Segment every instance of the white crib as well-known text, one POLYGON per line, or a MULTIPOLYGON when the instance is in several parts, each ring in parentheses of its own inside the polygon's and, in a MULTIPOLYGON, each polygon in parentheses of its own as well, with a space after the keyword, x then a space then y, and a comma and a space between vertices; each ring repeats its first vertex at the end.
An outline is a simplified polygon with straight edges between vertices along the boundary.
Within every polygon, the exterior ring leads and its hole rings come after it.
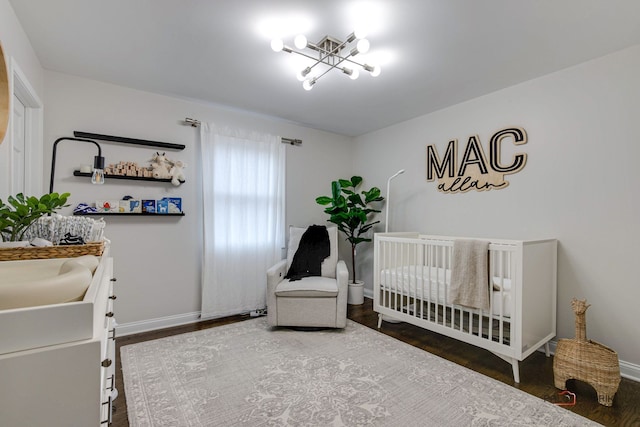
POLYGON ((403 321, 484 348, 512 364, 514 382, 520 383, 519 363, 543 345, 549 357, 549 341, 556 335, 557 243, 556 239, 534 240, 514 240, 480 239, 489 241, 490 307, 488 311, 451 304, 449 299, 453 241, 460 238, 425 235, 414 233, 379 233, 374 235, 374 310, 379 313, 379 329, 383 319, 403 321))

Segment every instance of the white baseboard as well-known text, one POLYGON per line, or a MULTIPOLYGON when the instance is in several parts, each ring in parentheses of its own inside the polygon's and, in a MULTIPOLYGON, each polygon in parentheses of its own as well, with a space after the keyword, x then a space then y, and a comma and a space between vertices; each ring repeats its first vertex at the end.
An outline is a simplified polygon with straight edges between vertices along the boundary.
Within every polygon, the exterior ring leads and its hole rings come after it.
POLYGON ((123 336, 144 332, 145 332, 197 322, 200 320, 200 312, 193 312, 159 318, 127 323, 117 325, 117 336, 123 336))
POLYGON ((635 364, 627 362, 621 360, 619 361, 620 365, 621 376, 628 379, 638 382, 640 382, 640 365, 635 364))
MULTIPOLYGON (((628 379, 635 381, 640 382, 640 365, 635 364, 621 360, 619 360, 620 370, 621 376, 628 379)), ((364 288, 364 294, 366 298, 373 299, 373 291, 369 289, 364 288)), ((551 354, 555 354, 555 350, 557 345, 557 341, 550 341, 550 350, 551 354)), ((545 351, 542 348, 541 351, 545 351)))

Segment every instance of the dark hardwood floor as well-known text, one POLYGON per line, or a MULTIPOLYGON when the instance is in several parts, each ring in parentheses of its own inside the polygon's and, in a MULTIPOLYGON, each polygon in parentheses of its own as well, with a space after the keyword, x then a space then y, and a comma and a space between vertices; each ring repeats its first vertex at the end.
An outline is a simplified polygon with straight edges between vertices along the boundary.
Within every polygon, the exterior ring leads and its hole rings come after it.
MULTIPOLYGON (((512 377, 511 365, 485 350, 427 331, 406 323, 391 323, 383 322, 381 332, 446 359, 474 370, 545 400, 552 402, 559 402, 558 390, 553 386, 553 376, 552 357, 548 358, 541 352, 536 352, 520 364, 521 383, 515 384, 512 377)), ((611 408, 598 404, 595 391, 587 384, 571 380, 567 384, 568 389, 577 394, 576 405, 565 408, 606 426, 629 426, 640 427, 640 383, 623 378, 611 408)), ((129 427, 119 351, 122 346, 169 336, 223 325, 249 319, 249 316, 234 316, 227 318, 214 320, 117 338, 117 344, 116 385, 119 393, 113 414, 113 427, 129 427)), ((377 329, 377 315, 372 308, 372 300, 365 298, 365 304, 357 306, 349 306, 347 315, 350 319, 373 329, 377 329)))

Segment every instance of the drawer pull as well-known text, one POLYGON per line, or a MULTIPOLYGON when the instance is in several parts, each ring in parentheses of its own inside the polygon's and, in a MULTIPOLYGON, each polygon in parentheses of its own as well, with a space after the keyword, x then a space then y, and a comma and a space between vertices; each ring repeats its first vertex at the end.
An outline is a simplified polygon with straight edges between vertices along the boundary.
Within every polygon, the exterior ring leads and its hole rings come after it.
POLYGON ((113 391, 115 387, 115 373, 109 377, 111 384, 110 386, 105 389, 113 392, 113 391))
POLYGON ((113 317, 114 315, 114 313, 112 312, 108 312, 104 315, 107 317, 113 317))
POLYGON ((110 425, 112 422, 112 399, 110 395, 107 402, 102 402, 102 405, 108 405, 107 408, 107 419, 100 422, 102 423, 99 424, 105 424, 110 425))
POLYGON ((115 341, 116 339, 116 331, 114 327, 113 329, 109 330, 109 333, 112 335, 107 339, 111 339, 115 341))
POLYGON ((115 282, 117 281, 117 278, 114 277, 110 279, 110 281, 115 282))
POLYGON ((106 359, 101 362, 101 366, 106 368, 107 367, 111 366, 112 362, 111 359, 106 359))
POLYGON ((109 299, 113 300, 117 299, 117 296, 116 295, 112 295, 108 297, 110 298, 109 299))

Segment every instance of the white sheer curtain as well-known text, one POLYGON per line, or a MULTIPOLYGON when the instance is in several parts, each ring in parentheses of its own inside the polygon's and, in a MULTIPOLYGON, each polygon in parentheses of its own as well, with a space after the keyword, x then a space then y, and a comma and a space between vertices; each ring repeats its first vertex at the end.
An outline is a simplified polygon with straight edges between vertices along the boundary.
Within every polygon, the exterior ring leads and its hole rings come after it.
POLYGON ((278 137, 254 132, 215 126, 209 123, 201 123, 201 152, 203 185, 204 237, 201 318, 221 317, 266 307, 266 270, 281 259, 284 235, 285 148, 278 137))

